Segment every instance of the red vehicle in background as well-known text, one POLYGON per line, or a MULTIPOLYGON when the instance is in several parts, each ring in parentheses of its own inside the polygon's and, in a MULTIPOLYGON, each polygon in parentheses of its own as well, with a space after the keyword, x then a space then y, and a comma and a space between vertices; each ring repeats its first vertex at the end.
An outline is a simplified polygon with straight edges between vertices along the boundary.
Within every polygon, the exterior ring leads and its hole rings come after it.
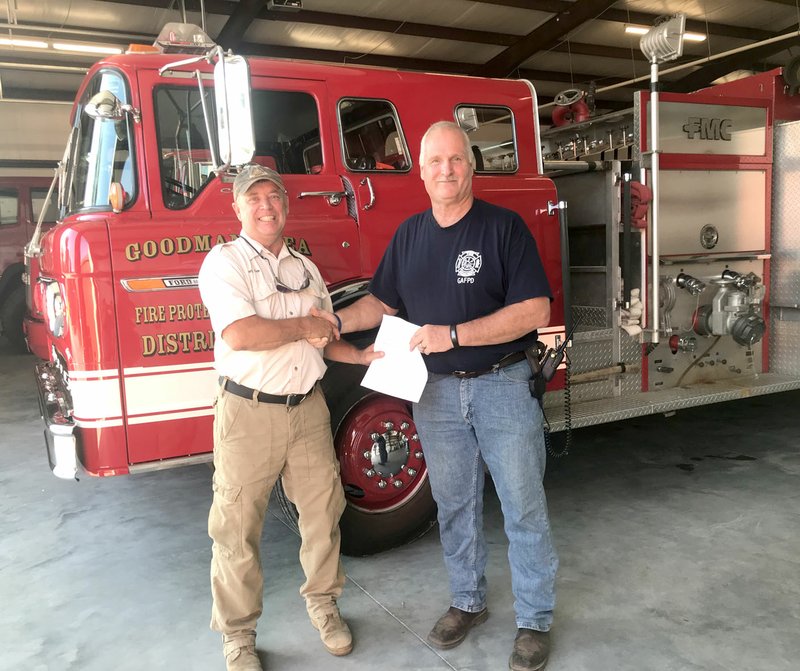
MULTIPOLYGON (((26 311, 26 292, 24 279, 25 269, 23 255, 23 248, 33 235, 40 214, 47 200, 47 195, 52 179, 44 177, 0 176, 0 324, 3 334, 17 352, 27 351, 23 322, 26 311)), ((56 208, 52 204, 44 214, 43 223, 45 230, 53 226, 56 220, 56 208)), ((39 346, 33 352, 43 358, 47 357, 46 350, 39 346)))

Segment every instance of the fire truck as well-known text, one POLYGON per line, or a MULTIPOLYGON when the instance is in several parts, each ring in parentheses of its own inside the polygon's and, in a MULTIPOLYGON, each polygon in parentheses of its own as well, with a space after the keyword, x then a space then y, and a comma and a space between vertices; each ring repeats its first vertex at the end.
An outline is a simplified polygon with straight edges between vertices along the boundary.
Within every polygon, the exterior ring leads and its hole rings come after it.
MULTIPOLYGON (((138 48, 95 64, 76 96, 68 144, 57 177, 60 223, 28 244, 31 321, 40 320, 49 356, 36 370, 49 461, 56 476, 133 474, 210 460, 216 375, 213 368, 214 335, 196 285, 200 263, 213 245, 233 239, 240 230, 231 208, 233 175, 250 160, 279 170, 291 195, 285 241, 318 265, 338 308, 362 296, 394 230, 406 217, 429 206, 416 161, 420 138, 431 122, 452 118, 467 132, 475 160, 475 196, 518 211, 534 235, 553 291, 551 324, 538 333, 547 350, 559 350, 573 331, 569 353, 549 384, 544 405, 551 431, 800 387, 800 376, 792 352, 798 291, 790 285, 792 246, 780 202, 790 189, 778 165, 783 133, 800 114, 800 106, 784 92, 780 71, 761 75, 756 81, 668 99, 662 135, 671 139, 662 158, 663 213, 669 212, 655 239, 648 219, 646 94, 639 94, 630 116, 590 120, 541 132, 534 86, 525 80, 499 80, 234 56, 214 46, 203 34, 172 25, 161 34, 154 54, 138 48)), ((348 505, 341 522, 344 552, 368 555, 406 542, 429 528, 435 515, 421 444, 408 402, 361 388, 362 368, 331 363, 324 382, 348 505)), ((364 345, 374 334, 361 332, 353 340, 364 345)), ((278 500, 290 515, 292 506, 279 491, 278 500)))
POLYGON ((23 278, 24 271, 23 248, 34 232, 34 228, 41 213, 44 227, 50 227, 55 221, 56 214, 53 208, 42 213, 51 180, 45 177, 29 176, 0 176, 0 326, 5 337, 16 351, 27 352, 23 326, 23 320, 26 310, 26 293, 23 278))

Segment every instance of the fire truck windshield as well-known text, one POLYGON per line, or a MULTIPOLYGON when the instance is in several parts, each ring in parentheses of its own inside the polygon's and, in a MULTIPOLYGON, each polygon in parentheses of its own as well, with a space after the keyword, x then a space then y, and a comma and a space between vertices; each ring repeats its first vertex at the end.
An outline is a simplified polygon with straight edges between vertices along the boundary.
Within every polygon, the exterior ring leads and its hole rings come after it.
POLYGON ((130 203, 135 196, 136 186, 131 134, 131 118, 127 113, 119 120, 95 118, 86 113, 87 102, 100 91, 108 91, 122 103, 128 103, 128 94, 125 81, 121 74, 112 70, 103 70, 96 75, 85 90, 78 105, 71 153, 66 168, 66 211, 73 212, 91 209, 111 209, 109 198, 112 183, 121 183, 125 194, 125 204, 130 203))
MULTIPOLYGON (((154 96, 159 145, 162 192, 167 208, 178 209, 188 206, 212 177, 213 164, 199 90, 196 86, 165 85, 157 88, 154 96)), ((255 154, 253 161, 272 168, 283 174, 315 174, 322 169, 323 159, 320 147, 319 113, 315 99, 306 92, 281 90, 254 90, 252 94, 252 112, 255 131, 255 154)), ((206 110, 215 110, 214 90, 204 88, 206 110)), ((211 122, 210 127, 215 128, 217 123, 211 122)))

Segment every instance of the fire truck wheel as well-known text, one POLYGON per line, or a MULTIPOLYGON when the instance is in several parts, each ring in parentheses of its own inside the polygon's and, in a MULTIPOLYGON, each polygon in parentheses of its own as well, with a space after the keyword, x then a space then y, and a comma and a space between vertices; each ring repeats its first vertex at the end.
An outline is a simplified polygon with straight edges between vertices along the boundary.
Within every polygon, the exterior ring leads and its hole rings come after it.
POLYGON ((21 285, 12 290, 0 308, 0 322, 2 325, 3 333, 16 351, 23 353, 28 351, 24 336, 22 325, 26 307, 25 287, 21 285))
MULTIPOLYGON (((410 403, 372 392, 358 385, 364 370, 351 367, 357 371, 347 371, 349 380, 358 379, 348 387, 325 384, 336 448, 339 458, 347 505, 340 522, 343 554, 354 556, 370 555, 405 544, 421 536, 435 525, 436 507, 432 497, 422 450, 411 413, 410 403), (336 386, 347 391, 337 395, 336 386)), ((296 526, 297 513, 278 482, 275 495, 285 516, 296 526)), ((334 378, 340 383, 345 380, 334 378)))

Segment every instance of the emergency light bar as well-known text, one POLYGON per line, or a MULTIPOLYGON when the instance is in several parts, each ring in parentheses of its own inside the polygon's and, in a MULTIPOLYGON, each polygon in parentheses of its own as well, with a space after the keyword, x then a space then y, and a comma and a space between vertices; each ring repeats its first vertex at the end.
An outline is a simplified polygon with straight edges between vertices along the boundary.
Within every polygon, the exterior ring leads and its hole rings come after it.
POLYGON ((199 27, 193 24, 174 22, 169 22, 162 28, 153 45, 160 48, 163 53, 176 53, 205 54, 218 45, 199 27))

